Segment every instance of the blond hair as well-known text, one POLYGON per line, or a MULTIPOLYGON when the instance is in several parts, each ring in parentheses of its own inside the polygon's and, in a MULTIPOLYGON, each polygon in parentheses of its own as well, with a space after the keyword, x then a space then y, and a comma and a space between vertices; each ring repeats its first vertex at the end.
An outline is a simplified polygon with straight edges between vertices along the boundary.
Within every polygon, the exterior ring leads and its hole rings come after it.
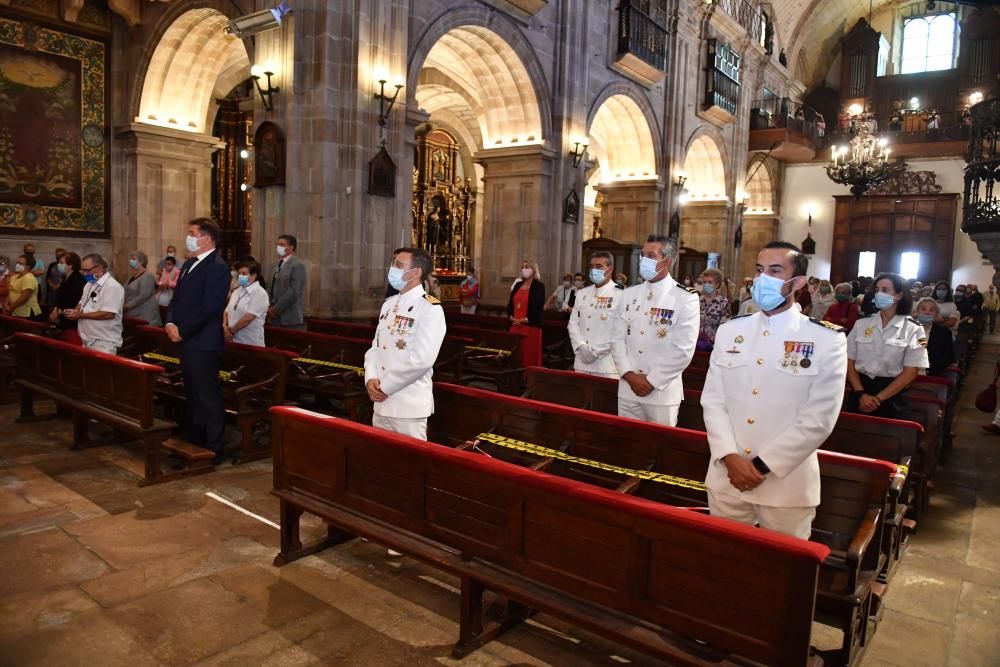
POLYGON ((527 263, 533 270, 532 279, 540 281, 540 273, 538 264, 535 260, 527 258, 522 258, 522 264, 527 263))

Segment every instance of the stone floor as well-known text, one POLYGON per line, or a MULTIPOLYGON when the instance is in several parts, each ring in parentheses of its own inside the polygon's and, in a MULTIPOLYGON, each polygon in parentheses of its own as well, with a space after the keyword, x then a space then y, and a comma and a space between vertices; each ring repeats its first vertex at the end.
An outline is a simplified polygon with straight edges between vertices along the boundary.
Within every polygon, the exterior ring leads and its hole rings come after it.
MULTIPOLYGON (((0 665, 242 665, 423 665, 452 663, 449 650, 457 634, 458 591, 454 580, 407 558, 388 558, 384 549, 371 543, 354 542, 278 569, 270 566, 277 549, 277 503, 270 495, 270 462, 258 462, 168 484, 139 488, 141 461, 135 450, 113 447, 69 451, 70 424, 57 420, 25 425, 15 424, 16 409, 0 405, 0 665)), ((984 344, 962 400, 954 455, 937 479, 929 516, 913 539, 889 591, 884 619, 863 662, 865 667, 880 665, 977 667, 1000 663, 1000 437, 984 435, 978 425, 988 419, 971 405, 977 391, 989 382, 1000 337, 984 344)), ((653 660, 542 615, 463 660, 461 665, 566 665, 655 664, 653 660)), ((813 639, 822 646, 840 642, 819 626, 813 639)), ((322 528, 316 520, 307 523, 307 536, 322 528)))

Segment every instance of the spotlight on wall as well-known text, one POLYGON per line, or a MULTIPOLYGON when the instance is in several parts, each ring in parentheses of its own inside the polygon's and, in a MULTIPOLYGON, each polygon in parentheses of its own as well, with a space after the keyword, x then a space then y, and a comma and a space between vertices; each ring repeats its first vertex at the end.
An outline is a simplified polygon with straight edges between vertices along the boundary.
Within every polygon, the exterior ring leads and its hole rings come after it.
POLYGON ((919 109, 920 102, 918 97, 912 97, 909 101, 910 109, 915 110, 919 109))
POLYGON ((861 104, 854 103, 849 106, 847 111, 850 116, 858 116, 863 113, 864 109, 861 104))
POLYGON ((587 150, 588 145, 584 139, 575 139, 575 147, 568 153, 573 159, 573 164, 574 168, 578 168, 580 165, 587 150))
POLYGON ((245 192, 249 191, 251 187, 249 183, 245 182, 241 183, 239 187, 241 192, 245 192))
POLYGON ((256 12, 230 20, 225 31, 239 38, 246 38, 260 33, 279 28, 284 17, 292 12, 287 3, 283 2, 274 8, 256 12))
POLYGON ((273 111, 272 98, 274 93, 279 92, 280 88, 273 86, 271 80, 274 73, 269 66, 266 70, 259 65, 254 65, 251 69, 251 75, 266 111, 273 111), (266 76, 267 80, 266 89, 260 83, 261 78, 266 76))
POLYGON ((969 100, 969 106, 972 106, 981 102, 984 97, 982 92, 976 91, 969 95, 968 102, 969 100))
POLYGON ((240 150, 239 154, 240 158, 245 160, 249 158, 249 151, 245 148, 240 150))

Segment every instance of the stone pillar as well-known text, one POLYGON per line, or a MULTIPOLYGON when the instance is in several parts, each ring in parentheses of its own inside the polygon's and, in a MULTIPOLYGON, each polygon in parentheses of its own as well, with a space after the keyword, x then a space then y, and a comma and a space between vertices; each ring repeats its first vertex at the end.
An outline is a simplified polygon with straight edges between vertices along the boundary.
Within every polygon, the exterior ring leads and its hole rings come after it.
POLYGON ((140 250, 149 254, 151 267, 159 260, 166 245, 174 244, 182 255, 188 223, 192 218, 211 215, 211 189, 212 153, 224 146, 215 137, 139 123, 116 129, 116 159, 113 171, 113 198, 120 203, 119 214, 111 226, 116 276, 126 274, 129 252, 140 250))
POLYGON ((605 237, 623 243, 636 243, 641 245, 648 235, 658 231, 661 207, 664 191, 664 184, 655 179, 637 181, 626 181, 599 185, 597 189, 604 197, 601 213, 601 224, 605 237))
POLYGON ((734 280, 755 276, 756 259, 761 249, 767 244, 777 239, 779 220, 777 216, 769 215, 744 215, 743 228, 742 247, 736 270, 732 276, 734 280))
POLYGON ((702 252, 716 252, 720 254, 720 265, 724 270, 734 253, 731 237, 726 234, 730 223, 730 212, 731 206, 728 201, 711 201, 703 202, 695 201, 683 206, 680 239, 683 246, 702 252))
POLYGON ((576 226, 566 225, 560 218, 550 223, 553 200, 552 180, 559 159, 555 151, 539 145, 479 151, 475 160, 484 167, 484 207, 481 266, 477 268, 483 288, 483 300, 490 303, 506 302, 511 282, 519 276, 522 257, 538 261, 542 279, 548 288, 554 287, 558 276, 568 268, 555 264, 560 260, 549 251, 562 240, 563 235, 576 231, 576 226), (574 227, 567 232, 561 227, 574 227))

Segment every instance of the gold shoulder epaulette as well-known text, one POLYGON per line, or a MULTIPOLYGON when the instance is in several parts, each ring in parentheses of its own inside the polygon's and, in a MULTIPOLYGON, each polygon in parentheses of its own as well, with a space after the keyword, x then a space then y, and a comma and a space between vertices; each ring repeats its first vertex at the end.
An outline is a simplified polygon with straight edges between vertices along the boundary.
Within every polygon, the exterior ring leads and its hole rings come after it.
POLYGON ((429 294, 425 294, 423 298, 427 301, 433 305, 439 305, 442 303, 437 298, 429 294))
POLYGON ((747 314, 738 315, 730 317, 728 321, 749 317, 755 313, 745 313, 747 314))
POLYGON ((845 328, 839 325, 826 321, 820 320, 813 318, 809 318, 809 321, 813 323, 821 326, 836 332, 840 332, 841 333, 845 332, 845 328))
POLYGON ((923 326, 918 320, 911 316, 906 317, 910 322, 918 325, 922 327, 923 326))
POLYGON ((692 287, 686 286, 680 283, 675 283, 677 287, 678 287, 692 294, 698 295, 696 294, 698 294, 696 290, 692 287))

